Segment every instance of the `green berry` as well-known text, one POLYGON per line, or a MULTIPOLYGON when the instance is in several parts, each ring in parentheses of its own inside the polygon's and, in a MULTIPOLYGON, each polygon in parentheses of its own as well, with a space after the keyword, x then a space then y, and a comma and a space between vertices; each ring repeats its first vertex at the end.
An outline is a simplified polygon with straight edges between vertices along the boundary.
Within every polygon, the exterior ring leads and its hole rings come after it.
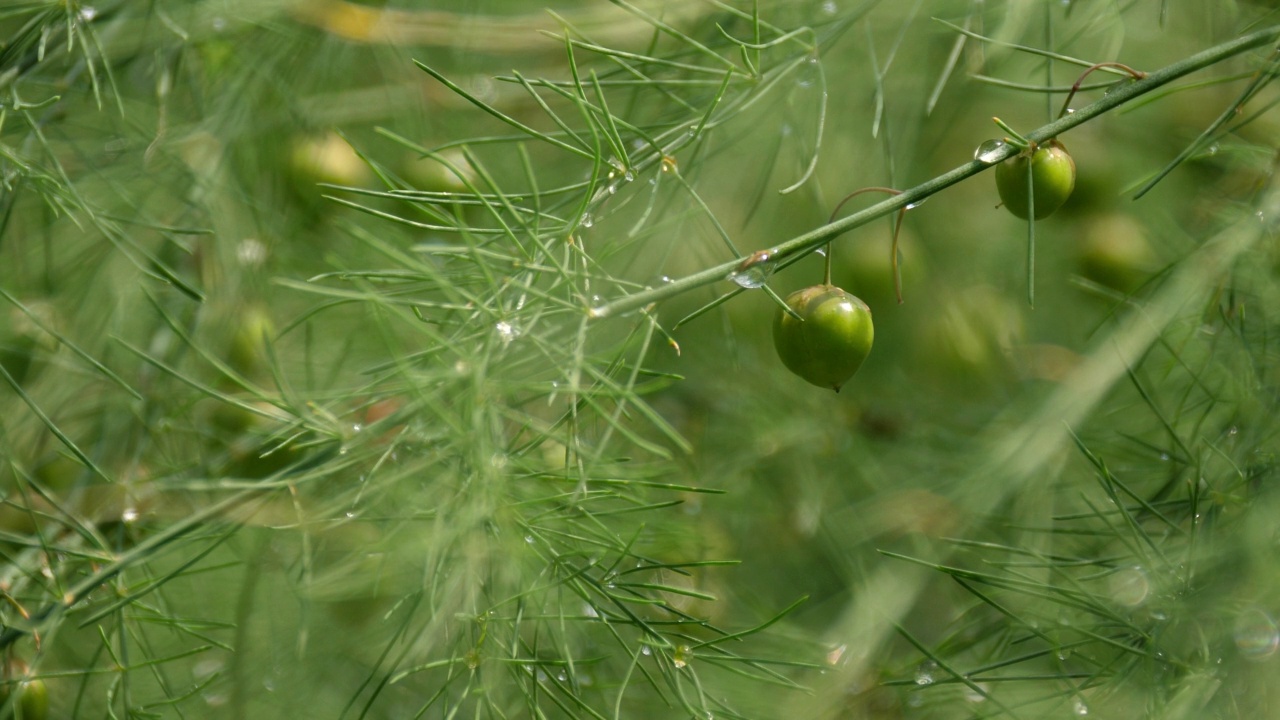
POLYGON ((1024 219, 1028 217, 1029 202, 1027 181, 1028 163, 1031 168, 1035 218, 1041 219, 1051 214, 1064 204, 1071 194, 1075 185, 1076 171, 1074 162, 1062 144, 1056 140, 1051 140, 1030 151, 1024 151, 998 165, 995 170, 997 190, 1004 206, 1015 216, 1024 219))
POLYGON ((780 358, 788 369, 811 384, 837 391, 859 369, 871 350, 874 333, 871 313, 867 305, 858 298, 838 287, 824 284, 802 289, 789 295, 785 302, 795 315, 779 310, 773 326, 774 344, 780 358))
POLYGON ((252 305, 243 309, 237 320, 231 339, 227 360, 228 364, 239 373, 252 377, 263 373, 269 368, 267 343, 271 341, 275 333, 274 325, 264 307, 252 305))
POLYGON ((1140 223, 1128 215, 1115 214, 1093 219, 1084 225, 1079 249, 1078 266, 1081 275, 1098 284, 1128 294, 1133 292, 1142 285, 1158 265, 1158 259, 1140 223))
MULTIPOLYGON (((33 679, 17 683, 18 699, 4 716, 6 720, 45 720, 48 716, 48 692, 43 680, 33 679)), ((7 703, 11 692, 15 686, 7 683, 0 691, 0 704, 7 703)))
POLYGON ((369 181, 369 169, 367 165, 345 140, 334 131, 322 135, 300 138, 293 143, 290 160, 294 176, 304 194, 317 196, 323 192, 314 185, 320 183, 347 186, 360 186, 369 181))

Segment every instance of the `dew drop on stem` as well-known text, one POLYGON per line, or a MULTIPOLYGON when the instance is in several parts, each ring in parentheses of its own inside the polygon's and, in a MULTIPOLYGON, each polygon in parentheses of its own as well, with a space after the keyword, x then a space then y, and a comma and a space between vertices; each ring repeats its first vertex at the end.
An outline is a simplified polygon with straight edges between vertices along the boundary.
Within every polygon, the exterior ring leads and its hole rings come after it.
POLYGON ((915 675, 915 683, 920 686, 930 685, 935 682, 935 675, 938 668, 937 664, 933 660, 929 660, 924 662, 919 666, 915 675))
POLYGON ((1000 155, 1005 150, 1006 144, 1004 141, 997 139, 989 139, 980 144, 974 153, 974 159, 989 164, 996 162, 1000 155))
POLYGON ((777 263, 777 250, 762 250, 754 253, 743 261, 727 278, 745 289, 756 289, 763 286, 776 269, 777 263))

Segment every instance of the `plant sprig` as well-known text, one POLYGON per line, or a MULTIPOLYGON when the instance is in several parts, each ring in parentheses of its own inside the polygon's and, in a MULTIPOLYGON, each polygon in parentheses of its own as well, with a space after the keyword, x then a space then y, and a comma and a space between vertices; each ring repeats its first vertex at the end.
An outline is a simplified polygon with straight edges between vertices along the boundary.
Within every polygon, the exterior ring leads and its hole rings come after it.
MULTIPOLYGON (((1055 137, 1184 76, 1280 39, 1280 24, 1221 44, 1171 64, 1117 89, 1089 105, 1025 134, 1028 141, 1039 142, 1055 137)), ((982 172, 1016 153, 1017 148, 1010 146, 987 161, 973 160, 849 216, 797 236, 778 244, 776 258, 780 262, 806 254, 825 244, 836 236, 891 213, 920 202, 934 194, 982 172)), ((603 318, 624 314, 725 279, 747 258, 739 257, 672 281, 659 287, 647 289, 586 309, 591 318, 603 318)))

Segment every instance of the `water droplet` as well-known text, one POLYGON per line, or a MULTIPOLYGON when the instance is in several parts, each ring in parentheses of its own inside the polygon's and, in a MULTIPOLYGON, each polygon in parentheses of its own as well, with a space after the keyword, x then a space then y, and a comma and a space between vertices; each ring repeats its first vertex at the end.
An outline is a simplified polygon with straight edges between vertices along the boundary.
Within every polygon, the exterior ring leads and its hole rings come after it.
POLYGON ((827 257, 827 251, 825 247, 815 249, 814 253, 821 257, 827 257))
POLYGON ((584 603, 583 610, 583 614, 587 617, 593 619, 599 619, 599 613, 593 605, 589 603, 584 603))
POLYGON ((975 704, 983 702, 987 699, 984 693, 988 693, 988 686, 984 683, 975 683, 976 688, 965 685, 964 697, 967 702, 975 704))
POLYGON ((274 692, 276 689, 276 684, 272 678, 268 677, 263 679, 262 684, 263 688, 268 692, 274 692))
POLYGON ((779 252, 775 249, 757 251, 743 261, 727 278, 744 288, 753 289, 759 288, 765 284, 776 268, 776 257, 779 252))
POLYGON ((1083 698, 1076 697, 1072 707, 1074 714, 1081 716, 1089 715, 1089 709, 1083 698))
POLYGON ((652 650, 649 645, 644 645, 641 649, 641 654, 645 656, 649 656, 652 654, 652 650))
POLYGON ((360 433, 363 429, 363 425, 359 423, 354 423, 351 428, 352 433, 360 433))
POLYGON ((903 207, 908 210, 914 209, 922 205, 927 202, 929 198, 928 197, 909 203, 903 207))
POLYGON ((768 278, 772 273, 772 267, 760 266, 756 266, 740 271, 736 271, 730 274, 729 279, 744 288, 751 289, 757 289, 766 284, 768 278))
POLYGON ((1117 91, 1129 85, 1132 80, 1122 79, 1109 86, 1104 92, 1104 97, 1108 96, 1117 91))
POLYGON ((594 219, 590 213, 584 213, 580 219, 580 225, 585 228, 591 228, 594 224, 594 219))
POLYGON ((239 263, 244 266, 253 267, 261 266, 266 260, 268 253, 267 247, 257 239, 249 238, 242 241, 236 248, 236 257, 239 263))
POLYGON ((997 139, 989 139, 980 144, 974 153, 974 159, 988 164, 996 162, 1002 152, 1004 151, 1006 144, 1003 140, 997 139))
POLYGON ((524 538, 524 541, 529 544, 533 544, 535 541, 534 537, 530 535, 526 535, 524 538))
POLYGON ((1143 569, 1137 565, 1132 567, 1123 568, 1111 575, 1108 581, 1108 585, 1111 595, 1116 602, 1127 607, 1135 607, 1141 605, 1147 598, 1150 592, 1150 583, 1143 569))
POLYGON ((98 11, 93 6, 83 6, 79 13, 80 20, 87 23, 92 21, 97 17, 98 11))
POLYGON ((1269 658, 1280 648, 1280 632, 1275 621, 1266 613, 1256 608, 1249 608, 1242 611, 1236 618, 1233 629, 1233 637, 1240 654, 1248 660, 1259 661, 1269 658))
POLYGON ((225 665, 223 661, 219 659, 207 659, 196 663, 193 667, 191 671, 193 678, 197 681, 203 681, 223 671, 225 665))
POLYGON ((135 522, 139 516, 138 510, 133 507, 127 507, 122 512, 121 521, 127 524, 135 522))
POLYGON ((692 649, 687 645, 680 645, 675 651, 672 658, 673 666, 678 669, 686 667, 692 659, 693 655, 692 649))
POLYGON ((818 61, 816 57, 812 57, 807 61, 806 66, 800 69, 800 73, 796 83, 797 87, 804 88, 814 87, 817 75, 818 61))
POLYGON ((557 680, 561 682, 565 682, 568 680, 567 675, 565 672, 562 671, 557 674, 557 680))
POLYGON ((828 0, 822 4, 822 12, 829 15, 835 15, 838 11, 838 4, 833 0, 828 0))
POLYGON ((842 644, 830 650, 826 655, 826 663, 830 666, 836 666, 843 657, 847 649, 847 644, 842 644))
POLYGON ((226 19, 222 17, 214 17, 211 22, 212 27, 215 32, 222 32, 227 28, 228 24, 226 19))
POLYGON ((510 344, 514 340, 520 335, 519 329, 505 321, 501 321, 494 325, 500 339, 504 345, 510 344))
POLYGON ((1205 154, 1210 156, 1216 155, 1219 151, 1219 145, 1216 143, 1212 144, 1206 149, 1205 154))
POLYGON ((935 674, 938 668, 937 664, 931 660, 927 660, 919 666, 915 675, 915 683, 920 686, 924 686, 929 685, 935 682, 935 674))
POLYGON ((356 513, 352 511, 349 511, 345 513, 345 517, 348 519, 353 519, 356 517, 356 513))
POLYGON ((631 169, 627 169, 623 177, 626 182, 630 182, 634 181, 635 177, 634 173, 631 169))

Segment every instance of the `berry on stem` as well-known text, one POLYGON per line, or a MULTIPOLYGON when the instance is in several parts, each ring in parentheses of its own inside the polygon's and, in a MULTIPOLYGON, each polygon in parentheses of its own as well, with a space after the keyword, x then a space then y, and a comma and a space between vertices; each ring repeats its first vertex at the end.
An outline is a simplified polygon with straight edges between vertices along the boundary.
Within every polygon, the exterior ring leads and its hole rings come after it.
POLYGON ((874 335, 871 313, 868 307, 858 298, 838 287, 825 283, 796 291, 787 297, 786 304, 791 312, 780 309, 773 324, 773 337, 776 351, 785 366, 792 372, 813 385, 830 388, 838 392, 845 382, 856 373, 870 352, 874 335))
POLYGON ((20 660, 11 659, 6 665, 5 680, 0 686, 0 707, 9 706, 2 717, 6 720, 47 720, 49 707, 48 692, 44 682, 38 678, 21 680, 16 676, 27 673, 26 665, 20 660), (11 696, 16 691, 18 696, 11 701, 11 696))
POLYGON ((1054 139, 1038 146, 1033 146, 1006 160, 996 167, 995 174, 997 189, 1003 204, 1012 214, 1021 219, 1027 219, 1034 194, 1034 216, 1036 220, 1045 218, 1063 205, 1070 196, 1075 186, 1076 171, 1074 162, 1061 143, 1054 139), (1028 171, 1031 175, 1030 190, 1027 179, 1028 171))

